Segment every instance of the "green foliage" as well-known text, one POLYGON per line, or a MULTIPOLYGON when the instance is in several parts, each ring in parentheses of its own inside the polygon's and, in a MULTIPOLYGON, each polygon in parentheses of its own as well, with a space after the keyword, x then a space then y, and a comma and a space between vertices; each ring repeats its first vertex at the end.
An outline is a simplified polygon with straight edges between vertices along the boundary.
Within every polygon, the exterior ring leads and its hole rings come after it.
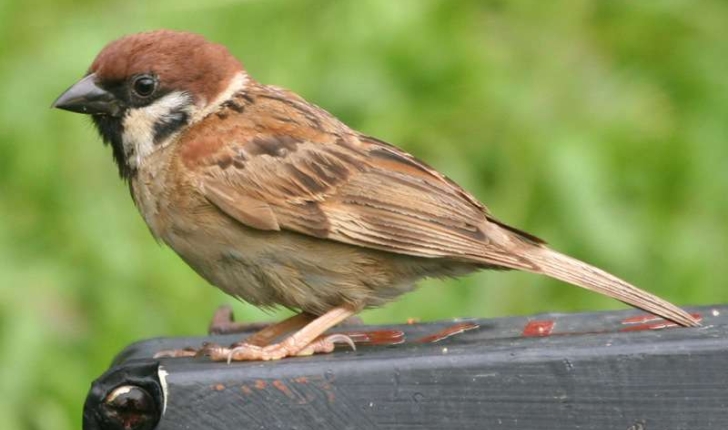
MULTIPOLYGON (((0 4, 0 224, 0 396, 4 429, 80 428, 80 410, 90 381, 105 369, 115 352, 133 340, 153 336, 202 334, 216 305, 234 301, 209 287, 169 250, 155 245, 114 170, 109 149, 102 147, 87 118, 47 109, 55 97, 81 76, 103 44, 123 34, 163 27, 198 31, 230 47, 258 80, 291 88, 363 131, 399 145, 451 176, 486 203, 499 218, 548 239, 556 248, 595 263, 679 304, 708 304, 728 301, 723 283, 728 275, 728 74, 728 4, 720 1, 572 1, 566 2, 411 0, 316 1, 312 0, 226 1, 161 0, 157 2, 41 0, 32 2, 6 0, 0 4)), ((543 278, 517 273, 482 273, 460 281, 429 281, 418 291, 382 309, 366 312, 368 322, 400 322, 409 317, 495 316, 553 311, 586 311, 619 307, 616 302, 543 278)), ((235 304, 239 320, 277 319, 286 313, 266 314, 245 304, 235 304)))

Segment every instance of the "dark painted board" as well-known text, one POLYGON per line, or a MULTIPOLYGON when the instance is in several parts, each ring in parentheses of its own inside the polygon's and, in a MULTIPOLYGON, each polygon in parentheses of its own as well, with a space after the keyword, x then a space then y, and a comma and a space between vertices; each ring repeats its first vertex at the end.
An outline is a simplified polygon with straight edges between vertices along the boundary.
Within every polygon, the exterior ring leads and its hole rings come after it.
POLYGON ((111 371, 97 381, 96 390, 87 401, 87 414, 98 413, 101 398, 120 383, 119 372, 137 374, 135 382, 151 381, 160 387, 159 409, 165 411, 156 428, 160 430, 197 429, 531 429, 622 429, 627 430, 728 429, 728 305, 692 309, 703 318, 703 327, 692 329, 664 327, 664 322, 634 311, 477 320, 479 327, 435 343, 417 343, 419 339, 455 325, 453 321, 385 327, 363 326, 353 330, 402 329, 407 342, 401 345, 360 347, 357 351, 338 350, 333 354, 263 363, 213 363, 205 359, 186 358, 151 360, 151 356, 156 350, 199 345, 203 340, 229 344, 240 336, 146 340, 130 346, 118 356, 111 371))

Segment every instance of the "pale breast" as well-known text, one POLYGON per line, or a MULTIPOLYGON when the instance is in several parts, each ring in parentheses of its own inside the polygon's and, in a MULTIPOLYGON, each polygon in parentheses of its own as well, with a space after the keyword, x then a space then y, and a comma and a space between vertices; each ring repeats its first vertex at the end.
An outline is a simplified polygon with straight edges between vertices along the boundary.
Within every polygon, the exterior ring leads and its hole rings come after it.
POLYGON ((130 183, 133 197, 136 206, 155 239, 163 240, 169 227, 169 220, 173 218, 170 212, 176 206, 170 200, 171 192, 170 170, 169 166, 170 151, 165 147, 147 156, 137 170, 130 183))

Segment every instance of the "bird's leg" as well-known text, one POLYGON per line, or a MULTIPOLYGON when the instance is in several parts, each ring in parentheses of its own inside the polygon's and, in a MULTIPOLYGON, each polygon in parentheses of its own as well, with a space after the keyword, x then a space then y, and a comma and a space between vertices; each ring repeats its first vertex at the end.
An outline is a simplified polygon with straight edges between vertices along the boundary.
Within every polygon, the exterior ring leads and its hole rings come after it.
MULTIPOLYGON (((239 322, 235 322, 231 306, 227 305, 222 305, 216 309, 209 325, 208 330, 208 335, 218 335, 240 333, 251 331, 258 331, 274 325, 276 323, 260 322, 247 323, 239 322)), ((344 320, 340 325, 355 326, 360 326, 365 324, 358 316, 355 315, 344 320)), ((290 330, 296 329, 301 327, 295 327, 290 330)))
POLYGON ((316 319, 315 315, 302 312, 277 323, 269 325, 261 330, 248 337, 243 341, 232 345, 234 347, 246 344, 262 347, 266 346, 275 339, 284 334, 299 330, 316 319))
MULTIPOLYGON (((357 310, 350 306, 339 306, 310 321, 304 326, 294 333, 278 343, 265 346, 260 346, 246 341, 240 344, 235 344, 228 348, 213 346, 207 347, 205 352, 215 361, 240 361, 275 360, 287 357, 332 352, 337 343, 345 343, 354 348, 354 343, 349 336, 338 334, 334 334, 327 336, 322 336, 327 330, 355 314, 357 310)), ((289 324, 293 326, 311 317, 307 314, 300 314, 278 324, 289 324)), ((252 340, 270 340, 276 337, 271 333, 252 340)))
POLYGON ((228 305, 223 305, 216 310, 210 323, 207 334, 214 335, 241 333, 252 331, 257 331, 245 341, 260 346, 266 345, 271 341, 277 337, 288 332, 299 329, 316 317, 306 313, 299 314, 277 323, 247 323, 235 322, 233 317, 232 308, 228 305))
MULTIPOLYGON (((300 313, 277 323, 264 323, 262 329, 248 337, 242 342, 231 345, 230 349, 242 345, 249 345, 257 347, 263 347, 267 345, 276 338, 291 331, 298 330, 305 326, 316 318, 315 316, 307 313, 300 313)), ((156 353, 153 358, 170 357, 191 357, 207 355, 214 351, 223 348, 219 345, 214 343, 206 343, 199 349, 188 347, 182 349, 168 350, 163 350, 156 353)), ((216 312, 210 327, 210 332, 215 332, 218 327, 215 323, 227 321, 228 323, 232 322, 232 313, 229 307, 221 306, 216 312)), ((238 327, 241 328, 245 326, 249 328, 254 325, 241 323, 238 327)), ((233 333, 236 331, 223 331, 222 333, 233 333)), ((259 327, 262 323, 253 323, 259 327)))
MULTIPOLYGON (((216 310, 209 328, 210 334, 228 334, 263 326, 260 330, 242 341, 225 348, 213 343, 206 343, 199 349, 188 347, 180 349, 158 351, 153 358, 172 357, 192 357, 206 355, 212 356, 221 350, 231 350, 239 347, 252 348, 263 348, 278 337, 290 332, 300 330, 318 318, 314 315, 304 312, 290 317, 278 323, 235 323, 232 317, 232 310, 227 306, 222 306, 216 310)), ((346 343, 354 347, 353 342, 370 343, 368 332, 353 332, 345 334, 326 336, 321 336, 310 343, 309 347, 301 351, 296 355, 309 355, 316 353, 333 351, 335 343, 346 343)), ((343 322, 353 325, 358 325, 362 322, 355 316, 345 317, 343 322)))

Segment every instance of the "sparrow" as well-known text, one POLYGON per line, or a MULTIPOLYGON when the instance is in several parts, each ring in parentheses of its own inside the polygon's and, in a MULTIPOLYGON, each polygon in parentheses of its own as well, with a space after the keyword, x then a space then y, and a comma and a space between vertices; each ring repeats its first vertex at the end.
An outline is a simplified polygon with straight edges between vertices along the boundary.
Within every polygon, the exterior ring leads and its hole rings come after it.
POLYGON ((135 204, 154 237, 170 247, 205 280, 231 295, 259 307, 283 306, 301 312, 230 347, 210 346, 204 352, 214 360, 271 360, 332 351, 338 343, 352 343, 346 335, 324 335, 327 330, 364 309, 382 305, 411 290, 418 280, 428 277, 455 277, 483 269, 513 269, 545 275, 616 299, 684 326, 698 326, 698 321, 687 312, 600 269, 550 249, 542 239, 501 222, 473 196, 444 175, 408 153, 381 140, 353 130, 330 113, 286 89, 257 82, 225 47, 188 32, 158 30, 125 36, 104 46, 83 78, 58 97, 52 107, 89 115, 104 143, 110 146, 121 178, 127 182, 135 204))

